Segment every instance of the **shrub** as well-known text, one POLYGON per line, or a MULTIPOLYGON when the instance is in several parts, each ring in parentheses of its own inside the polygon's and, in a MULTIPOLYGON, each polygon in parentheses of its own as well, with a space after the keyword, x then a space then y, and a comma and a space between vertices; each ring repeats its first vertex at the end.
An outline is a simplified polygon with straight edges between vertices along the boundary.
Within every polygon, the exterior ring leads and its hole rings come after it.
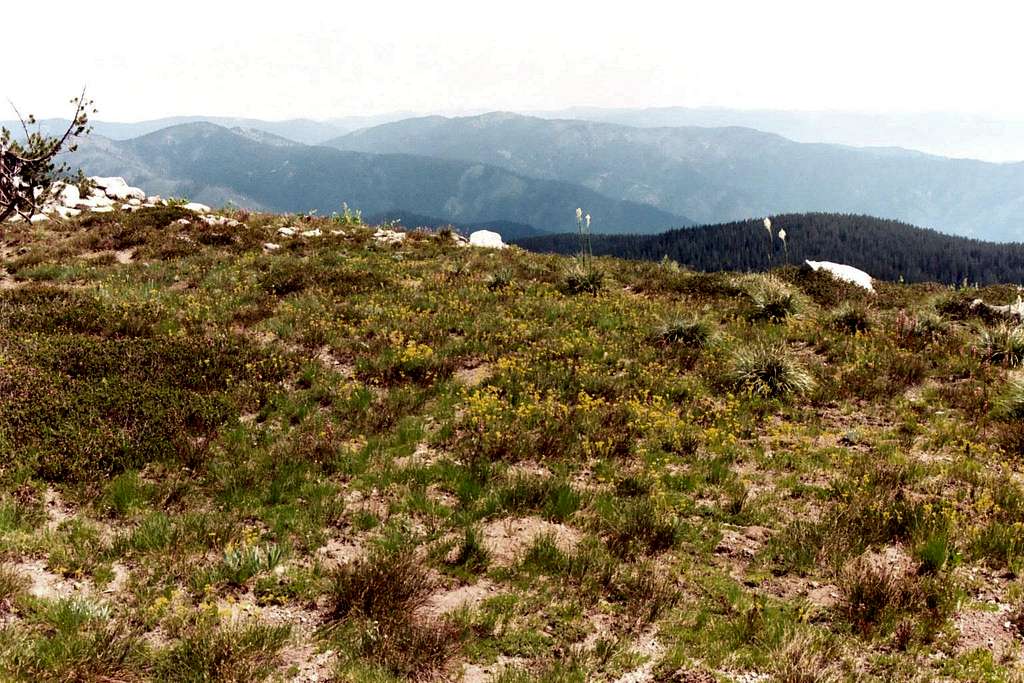
POLYGON ((844 304, 837 310, 833 314, 830 319, 830 326, 838 330, 849 334, 862 333, 867 332, 871 326, 871 320, 870 315, 866 307, 856 304, 844 304))
POLYGON ((392 621, 410 616, 412 611, 424 604, 431 591, 431 583, 426 568, 409 554, 380 554, 343 565, 334 574, 331 592, 331 610, 330 615, 333 620, 340 620, 352 615, 378 620, 392 621))
POLYGON ((584 266, 576 262, 565 275, 563 283, 563 291, 567 294, 573 295, 578 294, 596 294, 603 288, 605 275, 603 271, 593 266, 584 266))
POLYGON ((805 264, 801 266, 788 266, 776 271, 778 277, 784 281, 796 287, 817 304, 824 307, 832 307, 845 302, 860 302, 871 296, 868 291, 859 286, 835 277, 829 272, 822 270, 815 271, 805 264))
POLYGON ((821 639, 804 632, 799 632, 789 638, 782 647, 776 650, 772 659, 774 671, 774 681, 781 683, 827 683, 842 680, 837 665, 837 652, 821 639))
POLYGON ((243 682, 264 679, 274 670, 278 652, 290 637, 290 627, 285 625, 268 625, 253 623, 226 626, 217 624, 210 618, 204 616, 187 626, 177 642, 161 654, 157 661, 158 680, 243 682))
POLYGON ((6 564, 0 564, 0 611, 3 611, 5 605, 9 604, 27 588, 29 583, 28 579, 16 570, 13 566, 6 564))
POLYGON ((330 617, 336 628, 345 630, 352 642, 352 651, 362 657, 372 660, 393 674, 403 678, 422 677, 442 669, 459 648, 461 632, 448 622, 420 618, 413 612, 424 604, 431 591, 431 583, 425 566, 408 553, 379 553, 343 566, 335 572, 331 594, 331 608, 330 617))
POLYGON ((999 406, 1004 417, 1010 419, 1015 420, 1024 419, 1024 380, 1018 380, 1010 381, 1003 396, 999 402, 999 406))
POLYGON ((904 310, 900 310, 897 314, 894 321, 894 337, 898 345, 904 348, 919 350, 939 340, 948 334, 950 326, 940 317, 932 313, 909 314, 904 310))
POLYGON ((814 388, 814 379, 788 352, 784 347, 771 346, 762 344, 740 350, 735 353, 732 363, 732 381, 741 389, 752 394, 767 397, 779 397, 791 394, 806 394, 814 388))
POLYGON ((751 310, 748 317, 752 320, 764 320, 777 323, 782 322, 799 312, 801 308, 801 302, 797 293, 790 287, 781 281, 771 276, 757 278, 749 287, 747 292, 751 305, 751 310))
POLYGON ((1015 367, 1024 362, 1024 326, 1002 323, 993 328, 986 329, 980 334, 979 345, 982 356, 990 362, 997 363, 1009 367, 1015 367))
POLYGON ((925 628, 941 623, 951 611, 954 605, 953 595, 954 587, 947 576, 921 575, 910 574, 865 555, 857 558, 847 565, 841 573, 838 583, 842 599, 838 610, 862 636, 871 635, 878 627, 895 626, 894 620, 902 614, 913 613, 920 617, 921 626, 925 628))
POLYGON ((309 285, 309 265, 298 259, 275 259, 267 270, 259 275, 259 286, 266 292, 277 296, 283 296, 303 290, 309 285))
POLYGON ((463 569, 472 574, 480 573, 486 569, 490 560, 490 553, 484 545, 478 530, 471 526, 467 526, 464 530, 462 539, 458 547, 458 552, 451 563, 463 569))
POLYGON ((614 512, 611 518, 605 520, 608 549, 619 558, 626 558, 641 554, 657 553, 674 547, 681 536, 682 526, 679 520, 668 511, 661 508, 649 497, 645 496, 628 501, 614 512))
POLYGON ((509 287, 512 282, 512 276, 507 272, 498 272, 490 275, 486 282, 487 289, 492 292, 501 291, 509 287))
POLYGON ((664 343, 680 345, 690 348, 699 349, 707 345, 712 336, 713 329, 710 323, 701 319, 684 317, 670 320, 659 326, 655 332, 654 337, 664 343))

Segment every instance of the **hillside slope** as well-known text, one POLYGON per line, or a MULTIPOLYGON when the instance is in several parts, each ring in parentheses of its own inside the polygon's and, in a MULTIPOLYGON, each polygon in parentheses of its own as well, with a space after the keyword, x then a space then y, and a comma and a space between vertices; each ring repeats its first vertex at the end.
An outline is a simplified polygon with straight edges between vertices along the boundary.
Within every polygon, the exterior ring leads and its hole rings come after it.
POLYGON ((185 196, 215 206, 229 201, 248 208, 295 212, 316 210, 325 215, 338 210, 343 201, 369 215, 402 210, 459 223, 502 220, 530 225, 543 230, 565 230, 575 228, 575 207, 586 206, 603 217, 598 229, 650 232, 691 224, 687 220, 647 205, 610 199, 588 189, 565 182, 533 179, 488 165, 397 154, 380 155, 339 151, 331 148, 288 144, 202 122, 177 126, 126 141, 87 138, 69 161, 92 175, 123 175, 129 182, 165 196, 185 196))
MULTIPOLYGON (((653 263, 601 258, 595 294, 573 294, 579 265, 565 257, 460 246, 449 234, 411 232, 392 244, 377 241, 373 228, 324 218, 234 212, 222 218, 163 207, 3 226, 0 253, 0 679, 12 681, 566 681, 1006 681, 1024 676, 1023 528, 1024 524, 1024 341, 1006 321, 974 318, 962 292, 935 285, 878 284, 874 295, 821 274, 782 268, 771 275, 687 272, 653 263)), ((1017 292, 993 286, 969 294, 1001 304, 1017 292)))
POLYGON ((816 211, 867 214, 929 227, 950 233, 1000 241, 1024 241, 1024 163, 1000 164, 940 158, 905 150, 796 143, 776 135, 745 128, 641 128, 573 120, 551 120, 501 113, 457 118, 431 117, 405 120, 351 133, 327 143, 339 148, 363 152, 419 154, 491 164, 527 175, 582 184, 611 197, 646 203, 706 224, 772 214, 816 211))
MULTIPOLYGON (((591 240, 595 254, 635 259, 658 260, 666 257, 696 270, 762 270, 783 264, 785 259, 798 264, 806 260, 825 260, 850 264, 882 279, 959 284, 966 280, 972 283, 1024 283, 1024 244, 1000 244, 947 235, 903 223, 866 216, 831 214, 788 214, 772 217, 774 231, 785 230, 788 242, 770 238, 759 219, 670 231, 656 235, 597 235, 591 240)), ((579 238, 573 234, 526 237, 516 240, 520 246, 534 251, 573 254, 579 252, 579 238)))

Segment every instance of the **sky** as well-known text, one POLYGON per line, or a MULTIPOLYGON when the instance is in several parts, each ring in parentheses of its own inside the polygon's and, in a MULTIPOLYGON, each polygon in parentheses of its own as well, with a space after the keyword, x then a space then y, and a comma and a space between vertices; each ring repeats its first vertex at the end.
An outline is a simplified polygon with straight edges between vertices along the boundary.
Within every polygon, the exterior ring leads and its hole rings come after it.
POLYGON ((0 78, 0 96, 41 117, 68 115, 67 100, 86 85, 103 121, 131 121, 182 114, 317 119, 401 111, 432 113, 554 109, 572 106, 633 107, 679 106, 882 112, 959 111, 1018 121, 1024 119, 1019 32, 1024 20, 1022 3, 896 0, 847 2, 793 0, 596 3, 523 0, 513 3, 445 1, 228 2, 184 0, 156 2, 111 0, 95 5, 57 1, 41 3, 13 2, 0 9, 8 60, 31 63, 31 68, 6 69, 0 78), (40 45, 39 31, 47 32, 47 44, 40 45))

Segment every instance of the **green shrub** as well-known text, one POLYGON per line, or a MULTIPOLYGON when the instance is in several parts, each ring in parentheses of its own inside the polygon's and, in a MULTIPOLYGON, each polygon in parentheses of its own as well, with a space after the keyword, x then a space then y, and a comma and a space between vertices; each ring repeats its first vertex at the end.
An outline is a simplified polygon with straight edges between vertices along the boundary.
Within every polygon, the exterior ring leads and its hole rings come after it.
POLYGON ((748 316, 751 320, 758 320, 779 323, 800 312, 802 306, 799 296, 792 288, 776 278, 769 276, 757 277, 748 287, 747 292, 751 306, 748 316))
POLYGON ((682 524, 675 515, 659 506, 650 497, 642 497, 626 501, 615 508, 611 515, 606 517, 603 524, 609 550, 618 557, 625 558, 633 557, 639 554, 654 554, 673 548, 682 536, 682 524))
POLYGON ((277 655, 290 637, 290 627, 286 625, 268 625, 257 623, 218 625, 211 619, 204 616, 185 627, 179 640, 158 655, 156 667, 159 680, 191 682, 212 681, 223 681, 227 683, 243 683, 266 678, 276 667, 277 655))
POLYGON ((583 266, 577 263, 568 269, 563 281, 563 291, 567 294, 573 295, 578 294, 597 294, 603 288, 605 275, 603 271, 593 266, 583 266))
POLYGON ((833 313, 829 321, 831 326, 835 329, 849 334, 864 333, 870 330, 872 323, 868 309, 862 305, 846 303, 833 313))
POLYGON ((1003 416, 1008 419, 1015 420, 1024 419, 1024 380, 1017 380, 1010 381, 1003 395, 999 401, 999 407, 1003 416))
POLYGON ((682 346, 693 349, 700 349, 706 346, 712 338, 713 328, 711 324, 705 320, 694 318, 676 318, 663 323, 655 330, 654 338, 664 343, 682 346))
POLYGON ((792 394, 805 394, 811 391, 815 384, 812 377, 799 362, 794 359, 784 347, 758 344, 751 347, 737 350, 732 358, 731 378, 734 384, 741 390, 751 394, 766 397, 780 397, 792 394))
POLYGON ((1015 367, 1024 363, 1024 326, 1001 323, 995 327, 984 329, 979 338, 979 346, 982 356, 990 362, 997 363, 1009 367, 1015 367))

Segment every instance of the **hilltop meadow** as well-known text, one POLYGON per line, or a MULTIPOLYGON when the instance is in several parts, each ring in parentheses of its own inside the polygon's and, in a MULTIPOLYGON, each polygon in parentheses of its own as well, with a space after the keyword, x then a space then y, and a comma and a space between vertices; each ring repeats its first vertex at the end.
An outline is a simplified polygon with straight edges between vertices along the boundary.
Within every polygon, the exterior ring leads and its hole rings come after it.
POLYGON ((876 294, 793 265, 763 273, 693 272, 675 263, 597 258, 585 272, 573 257, 460 246, 449 232, 413 231, 387 245, 355 219, 228 212, 240 225, 228 228, 172 206, 6 226, 0 234, 0 666, 0 679, 20 681, 678 681, 1004 681, 1023 677, 1024 589, 1024 330, 969 302, 1013 303, 1020 291, 1004 284, 960 291, 946 284, 876 282, 876 294))

